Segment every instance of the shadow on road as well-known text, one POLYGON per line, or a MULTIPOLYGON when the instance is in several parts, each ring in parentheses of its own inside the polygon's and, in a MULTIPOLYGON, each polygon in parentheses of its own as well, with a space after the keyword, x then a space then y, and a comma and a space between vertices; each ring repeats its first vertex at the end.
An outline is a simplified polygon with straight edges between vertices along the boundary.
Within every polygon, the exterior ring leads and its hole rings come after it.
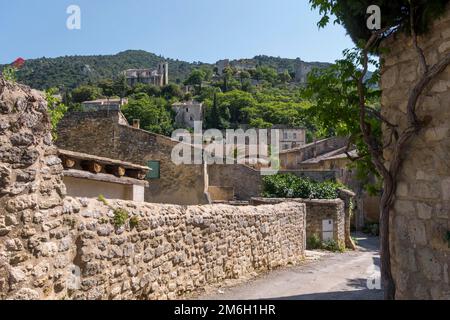
POLYGON ((307 294, 292 296, 275 298, 270 300, 383 300, 383 294, 382 290, 374 290, 364 289, 362 290, 346 291, 321 293, 307 294))

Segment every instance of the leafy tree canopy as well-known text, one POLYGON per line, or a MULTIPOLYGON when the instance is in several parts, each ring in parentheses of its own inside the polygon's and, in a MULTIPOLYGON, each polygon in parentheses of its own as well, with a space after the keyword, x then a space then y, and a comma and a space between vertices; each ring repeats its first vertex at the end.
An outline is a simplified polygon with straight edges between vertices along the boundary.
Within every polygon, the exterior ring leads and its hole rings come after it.
POLYGON ((122 107, 122 112, 130 123, 134 119, 140 119, 142 128, 149 131, 166 135, 170 135, 173 130, 172 120, 170 112, 170 106, 164 98, 149 97, 146 93, 138 93, 129 97, 129 103, 122 107))
POLYGON ((368 17, 367 8, 371 5, 378 5, 381 10, 381 28, 390 28, 392 32, 397 30, 406 31, 410 31, 410 14, 412 11, 414 19, 416 32, 421 33, 426 32, 431 22, 445 11, 445 7, 449 0, 345 0, 310 0, 311 8, 318 9, 323 18, 318 22, 319 27, 323 27, 330 22, 331 17, 335 18, 334 22, 343 25, 355 43, 358 45, 361 40, 366 40, 371 36, 371 32, 366 25, 366 21, 368 17))

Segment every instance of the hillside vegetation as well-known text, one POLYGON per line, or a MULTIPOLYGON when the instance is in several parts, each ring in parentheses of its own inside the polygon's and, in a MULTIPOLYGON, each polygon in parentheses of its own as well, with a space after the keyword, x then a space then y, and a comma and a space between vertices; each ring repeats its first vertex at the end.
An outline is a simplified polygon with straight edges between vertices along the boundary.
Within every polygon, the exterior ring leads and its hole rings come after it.
MULTIPOLYGON (((174 83, 182 83, 194 69, 203 66, 213 69, 214 65, 205 63, 197 62, 192 63, 178 60, 165 58, 152 53, 140 50, 129 50, 113 55, 69 56, 54 58, 43 58, 27 60, 23 66, 17 73, 18 81, 34 88, 42 90, 54 87, 61 89, 72 89, 82 84, 97 82, 102 79, 113 79, 117 77, 121 71, 133 68, 155 68, 159 62, 165 61, 169 61, 169 71, 170 81, 174 83)), ((252 59, 231 60, 231 64, 238 63, 243 63, 255 66, 265 66, 270 67, 276 70, 286 70, 293 76, 300 59, 288 59, 276 57, 261 56, 257 56, 252 59)), ((322 67, 328 64, 314 62, 309 64, 313 66, 322 67)), ((0 71, 6 66, 1 65, 0 71)))

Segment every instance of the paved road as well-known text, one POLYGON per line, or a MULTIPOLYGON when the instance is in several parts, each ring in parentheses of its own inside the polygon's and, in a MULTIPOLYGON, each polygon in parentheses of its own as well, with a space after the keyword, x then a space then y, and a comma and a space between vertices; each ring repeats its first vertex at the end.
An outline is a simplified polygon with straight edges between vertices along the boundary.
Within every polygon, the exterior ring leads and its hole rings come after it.
POLYGON ((205 294, 198 299, 238 300, 259 299, 313 300, 367 300, 382 299, 382 290, 369 290, 367 286, 367 279, 375 279, 370 283, 376 283, 380 273, 375 271, 375 265, 379 266, 378 238, 370 237, 360 234, 354 234, 358 241, 359 250, 340 254, 336 253, 328 254, 309 252, 309 256, 322 255, 318 260, 306 262, 304 265, 274 271, 249 282, 229 288, 216 289, 213 294, 205 294))

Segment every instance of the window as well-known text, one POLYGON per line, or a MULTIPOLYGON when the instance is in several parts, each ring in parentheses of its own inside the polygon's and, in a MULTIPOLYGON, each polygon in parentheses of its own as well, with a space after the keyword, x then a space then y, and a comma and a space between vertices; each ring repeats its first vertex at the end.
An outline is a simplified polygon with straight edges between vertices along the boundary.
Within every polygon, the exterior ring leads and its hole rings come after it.
POLYGON ((194 121, 194 120, 193 116, 190 116, 190 121, 194 121))
POLYGON ((297 137, 297 133, 293 133, 293 139, 295 139, 296 141, 297 137))
POLYGON ((283 136, 285 140, 288 139, 288 133, 286 132, 284 132, 283 136))
POLYGON ((189 108, 186 108, 186 112, 189 112, 189 108))
POLYGON ((151 169, 150 170, 148 173, 146 178, 149 179, 159 179, 160 177, 160 161, 155 161, 151 160, 147 162, 147 166, 151 169))

